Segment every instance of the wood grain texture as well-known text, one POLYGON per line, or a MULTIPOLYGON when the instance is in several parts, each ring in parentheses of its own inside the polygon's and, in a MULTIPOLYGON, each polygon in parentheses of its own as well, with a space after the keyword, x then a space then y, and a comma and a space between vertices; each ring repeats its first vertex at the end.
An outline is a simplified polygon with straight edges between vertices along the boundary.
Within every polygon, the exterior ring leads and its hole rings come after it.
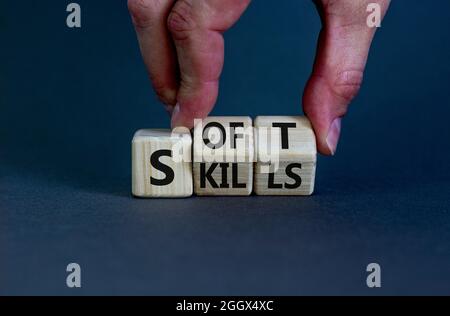
POLYGON ((306 117, 298 116, 260 116, 255 119, 256 164, 254 175, 254 189, 256 194, 261 195, 311 195, 314 190, 317 151, 315 137, 312 127, 309 121, 306 117), (286 132, 283 135, 281 125, 283 125, 286 132), (283 139, 284 143, 286 148, 283 148, 283 139))
POLYGON ((132 192, 134 196, 141 197, 187 197, 193 195, 193 184, 191 155, 192 139, 190 134, 178 135, 172 135, 171 130, 146 129, 137 131, 134 136, 132 142, 132 192), (173 158, 174 150, 184 156, 189 157, 189 161, 176 162, 173 158), (173 173, 173 178, 171 175, 170 169, 173 173), (170 170, 166 170, 168 166, 170 170))
POLYGON ((253 184, 253 175, 254 143, 252 121, 250 117, 208 117, 194 127, 194 147, 193 152, 194 162, 193 166, 194 184, 194 190, 197 195, 251 195, 253 184), (211 139, 221 133, 224 133, 224 140, 221 144, 211 148, 206 145, 204 139, 211 141, 209 145, 218 143, 217 138, 211 139), (223 129, 219 134, 220 128, 216 126, 218 122, 223 129), (210 134, 210 131, 215 133, 210 134), (210 123, 214 125, 207 125, 210 123))

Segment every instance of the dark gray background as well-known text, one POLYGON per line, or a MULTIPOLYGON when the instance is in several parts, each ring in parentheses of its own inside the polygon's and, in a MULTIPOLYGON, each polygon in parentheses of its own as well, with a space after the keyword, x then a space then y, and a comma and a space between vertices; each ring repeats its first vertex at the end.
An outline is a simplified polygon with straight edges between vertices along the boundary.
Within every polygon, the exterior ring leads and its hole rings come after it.
MULTIPOLYGON (((315 195, 311 197, 192 198, 180 200, 141 200, 130 197, 130 142, 135 129, 168 127, 169 121, 150 88, 124 1, 92 1, 82 0, 82 29, 70 29, 65 26, 67 1, 0 1, 0 294, 205 294, 214 295, 267 294, 450 294, 450 184, 449 149, 450 2, 446 0, 420 1, 395 1, 375 40, 368 65, 364 86, 344 122, 342 139, 335 158, 319 157, 315 195), (377 261, 382 267, 382 289, 370 290, 365 286, 366 264, 377 261), (65 287, 66 264, 76 262, 82 266, 82 289, 69 289, 65 287)), ((226 34, 226 61, 215 115, 280 115, 301 113, 300 96, 312 65, 320 22, 311 1, 284 0, 280 1, 254 1, 239 23, 226 34)))

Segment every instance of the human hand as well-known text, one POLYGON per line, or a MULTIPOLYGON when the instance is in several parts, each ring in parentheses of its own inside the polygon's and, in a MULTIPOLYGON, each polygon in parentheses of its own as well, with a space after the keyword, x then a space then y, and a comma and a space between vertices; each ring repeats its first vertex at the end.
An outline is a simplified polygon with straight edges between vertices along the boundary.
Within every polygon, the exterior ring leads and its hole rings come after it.
MULTIPOLYGON (((128 0, 128 5, 135 27, 144 61, 149 73, 154 89, 170 114, 172 127, 179 126, 192 127, 194 118, 204 118, 210 113, 217 99, 220 74, 222 70, 224 59, 224 40, 222 34, 236 22, 248 6, 251 0, 128 0)), ((369 3, 378 3, 381 7, 384 16, 391 0, 315 0, 323 25, 319 38, 317 54, 312 73, 303 94, 303 108, 314 128, 319 152, 326 155, 331 155, 335 153, 340 134, 342 117, 346 114, 348 106, 359 90, 370 47, 376 28, 371 28, 366 25, 367 14, 366 9, 369 3)))

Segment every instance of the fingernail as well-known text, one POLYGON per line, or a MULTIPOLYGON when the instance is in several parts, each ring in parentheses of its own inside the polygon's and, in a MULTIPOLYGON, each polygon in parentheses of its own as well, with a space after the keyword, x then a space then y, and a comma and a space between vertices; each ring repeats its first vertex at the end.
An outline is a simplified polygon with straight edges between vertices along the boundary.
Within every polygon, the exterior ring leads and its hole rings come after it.
POLYGON ((328 131, 328 133, 326 139, 326 143, 332 155, 334 155, 335 154, 339 139, 341 128, 341 118, 336 118, 332 123, 328 131))
POLYGON ((172 128, 179 126, 180 116, 180 106, 178 102, 173 109, 171 119, 171 124, 172 128))

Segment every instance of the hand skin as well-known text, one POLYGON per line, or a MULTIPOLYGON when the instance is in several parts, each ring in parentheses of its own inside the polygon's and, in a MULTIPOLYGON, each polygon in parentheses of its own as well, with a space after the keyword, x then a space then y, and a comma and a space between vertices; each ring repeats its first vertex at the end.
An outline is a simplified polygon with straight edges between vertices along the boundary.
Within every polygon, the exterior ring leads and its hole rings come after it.
MULTIPOLYGON (((250 0, 128 0, 128 6, 137 34, 142 55, 155 91, 171 116, 172 127, 181 126, 192 128, 194 118, 204 118, 211 112, 218 95, 219 79, 224 61, 224 41, 222 33, 235 24, 250 3, 250 0)), ((313 126, 316 136, 318 151, 325 155, 334 155, 339 140, 342 117, 346 114, 348 106, 359 91, 370 46, 377 28, 369 28, 366 23, 368 14, 366 10, 369 3, 377 3, 381 6, 383 17, 387 10, 391 0, 314 0, 323 24, 319 37, 317 52, 312 72, 303 94, 303 109, 313 126)))

